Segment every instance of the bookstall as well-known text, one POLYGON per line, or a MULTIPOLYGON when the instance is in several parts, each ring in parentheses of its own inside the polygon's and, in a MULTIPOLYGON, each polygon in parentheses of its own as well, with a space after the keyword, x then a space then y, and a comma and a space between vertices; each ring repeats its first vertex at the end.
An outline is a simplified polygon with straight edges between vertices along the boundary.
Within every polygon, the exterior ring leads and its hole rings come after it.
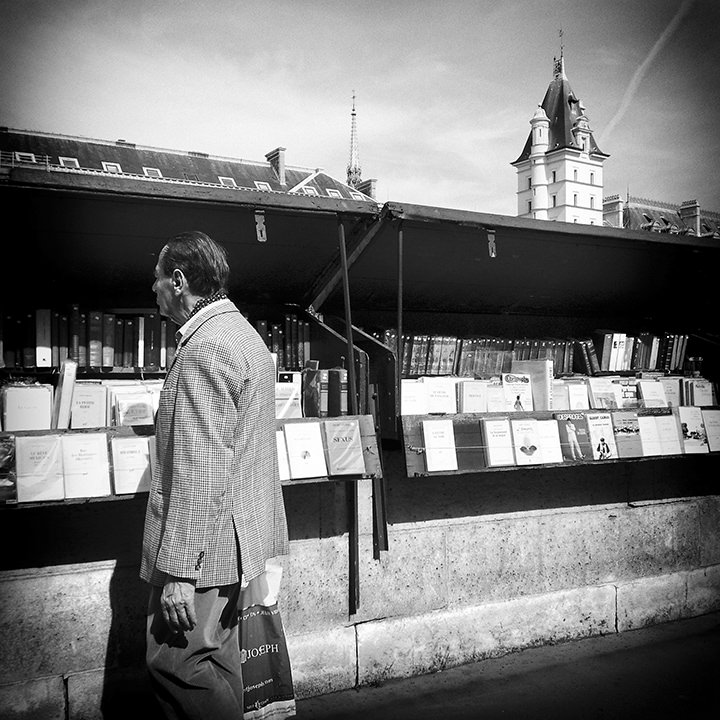
MULTIPOLYGON (((291 537, 290 565, 283 597, 292 660, 297 663, 300 696, 426 671, 531 644, 586 635, 654 621, 663 614, 708 612, 720 587, 716 451, 577 461, 550 453, 542 463, 524 463, 489 461, 483 425, 497 418, 525 422, 522 443, 530 450, 538 423, 557 420, 554 408, 504 412, 403 408, 403 381, 427 382, 427 360, 422 372, 409 372, 405 350, 420 335, 472 339, 585 341, 598 329, 688 335, 687 353, 697 366, 677 368, 701 379, 718 377, 717 322, 711 310, 720 249, 702 238, 658 235, 390 203, 380 209, 367 203, 260 192, 242 194, 223 189, 71 175, 18 167, 2 190, 6 205, 23 218, 24 246, 34 257, 52 259, 33 268, 31 301, 18 275, 1 291, 5 318, 42 308, 98 308, 117 317, 153 307, 152 268, 166 237, 189 228, 201 228, 228 246, 234 279, 229 293, 252 321, 283 327, 288 313, 307 326, 310 358, 324 369, 347 369, 348 405, 340 420, 357 420, 364 465, 337 472, 288 467, 283 485, 291 537), (632 602, 669 582, 676 604, 637 609, 632 602), (416 638, 428 645, 428 653, 403 652, 416 638), (441 615, 444 638, 432 629, 441 615), (693 297, 680 289, 692 278, 693 297), (478 635, 463 623, 474 617, 478 635), (562 607, 563 629, 554 621, 562 607)), ((75 627, 59 618, 53 630, 62 651, 35 642, 26 647, 9 625, 2 625, 17 663, 0 667, 0 688, 57 679, 68 698, 93 681, 109 692, 110 676, 142 668, 141 630, 144 595, 136 576, 145 500, 142 492, 116 493, 14 504, 1 507, 5 553, 0 583, 16 609, 9 621, 41 626, 50 614, 47 604, 18 617, 30 592, 60 600, 66 621, 74 601, 107 629, 75 627), (56 580, 71 576, 70 590, 56 580)), ((163 366, 108 366, 77 368, 80 380, 162 380, 163 366)), ((280 417, 278 439, 317 438, 332 430, 324 417, 280 417)), ((3 368, 3 382, 27 378, 56 387, 59 368, 3 368)), ((146 428, 105 428, 106 439, 146 437, 146 428)), ((17 431, 23 437, 94 435, 93 427, 59 432, 17 431)), ((446 372, 429 373, 457 384, 459 355, 446 372)), ((571 379, 580 373, 567 361, 551 380, 571 379)), ((600 371, 596 377, 635 378, 637 370, 600 371)), ((291 381, 304 370, 299 358, 282 367, 291 381)), ((484 372, 462 375, 468 380, 486 380, 484 372)))

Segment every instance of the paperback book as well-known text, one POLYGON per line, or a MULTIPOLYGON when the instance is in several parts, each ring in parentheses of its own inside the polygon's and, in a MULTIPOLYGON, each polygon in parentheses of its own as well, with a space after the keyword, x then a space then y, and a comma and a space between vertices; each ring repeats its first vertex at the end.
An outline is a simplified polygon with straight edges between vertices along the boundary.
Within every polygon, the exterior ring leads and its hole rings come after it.
POLYGON ((78 498, 107 496, 111 494, 110 474, 107 441, 106 433, 75 433, 61 436, 62 459, 64 483, 64 493, 66 498, 78 498))
POLYGON ((593 457, 593 449, 590 441, 588 425, 585 414, 581 412, 555 412, 554 417, 558 423, 562 453, 565 461, 590 461, 593 457))
POLYGON ((709 452, 707 437, 701 408, 694 406, 681 406, 677 409, 679 415, 683 445, 685 453, 704 453, 709 452))
POLYGON ((131 494, 149 491, 151 475, 150 458, 150 448, 147 436, 134 436, 116 436, 111 439, 111 448, 113 487, 116 494, 131 494))
POLYGON ((326 458, 328 471, 331 476, 338 475, 361 475, 365 473, 365 465, 363 453, 359 420, 354 417, 338 419, 326 419, 322 423, 325 440, 326 458))
POLYGON ((643 457, 643 450, 640 435, 640 428, 638 420, 638 414, 635 410, 627 409, 616 410, 611 412, 615 442, 619 458, 643 457))
POLYGON ((291 480, 315 477, 326 477, 328 473, 322 436, 320 421, 308 421, 304 422, 290 422, 283 425, 287 449, 291 480))
POLYGON ((516 412, 531 411, 534 409, 532 392, 532 384, 531 377, 528 373, 512 372, 502 374, 502 383, 505 400, 505 410, 511 412, 516 412))
POLYGON ((515 457, 517 466, 538 464, 542 463, 542 452, 537 425, 538 421, 533 418, 526 418, 516 419, 510 419, 515 457))
POLYGON ((422 421, 422 428, 425 450, 426 468, 428 472, 447 471, 454 471, 458 469, 457 457, 452 419, 432 419, 422 421))
POLYGON ((509 418, 502 417, 500 418, 484 418, 480 419, 481 434, 485 456, 485 463, 488 467, 515 466, 515 458, 511 428, 509 418))
POLYGON ((537 431, 542 463, 546 464, 563 462, 563 457, 560 439, 558 422, 554 419, 537 420, 537 431))
POLYGON ((589 437, 591 444, 593 460, 599 460, 616 459, 618 454, 612 421, 611 413, 609 412, 588 412, 586 415, 589 437))
POLYGON ((64 499, 63 469, 61 447, 61 436, 56 434, 33 436, 16 436, 15 441, 17 497, 18 502, 34 502, 60 500, 64 499))
POLYGON ((720 409, 702 408, 702 417, 705 429, 708 445, 709 452, 716 452, 720 451, 720 409))

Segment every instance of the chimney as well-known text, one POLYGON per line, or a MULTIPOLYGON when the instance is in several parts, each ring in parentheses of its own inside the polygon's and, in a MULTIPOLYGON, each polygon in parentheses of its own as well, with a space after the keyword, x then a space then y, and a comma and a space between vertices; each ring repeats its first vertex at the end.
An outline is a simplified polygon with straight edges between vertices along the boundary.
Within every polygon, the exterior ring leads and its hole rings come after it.
POLYGON ((699 237, 701 233, 700 228, 700 206, 697 200, 682 201, 679 213, 680 217, 695 235, 695 236, 699 237))
POLYGON ((363 193, 371 197, 372 199, 376 199, 376 179, 370 179, 359 182, 356 188, 358 191, 363 193))
POLYGON ((286 148, 282 147, 279 147, 274 150, 266 154, 265 157, 272 167, 277 176, 281 186, 286 186, 285 163, 285 154, 286 148))
POLYGON ((623 201, 619 195, 613 195, 604 199, 603 204, 603 225, 613 227, 620 228, 624 228, 624 205, 623 201))

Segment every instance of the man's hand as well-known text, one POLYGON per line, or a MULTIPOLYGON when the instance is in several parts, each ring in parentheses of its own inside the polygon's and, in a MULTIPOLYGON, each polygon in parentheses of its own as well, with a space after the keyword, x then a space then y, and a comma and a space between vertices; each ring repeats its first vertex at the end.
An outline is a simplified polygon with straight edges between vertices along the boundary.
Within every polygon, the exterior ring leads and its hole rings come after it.
POLYGON ((160 604, 163 616, 169 627, 175 632, 190 631, 196 626, 196 617, 194 603, 195 581, 167 575, 161 595, 160 604))

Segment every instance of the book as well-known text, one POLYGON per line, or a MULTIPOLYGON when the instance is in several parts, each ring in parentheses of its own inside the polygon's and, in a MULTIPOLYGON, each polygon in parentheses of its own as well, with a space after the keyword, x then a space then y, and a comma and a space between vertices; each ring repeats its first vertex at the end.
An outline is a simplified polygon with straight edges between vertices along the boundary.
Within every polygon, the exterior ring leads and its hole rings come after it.
MULTIPOLYGON (((305 417, 320 417, 320 371, 318 367, 305 367, 301 372, 301 395, 302 415, 305 417)), ((316 365, 318 361, 311 361, 316 365)))
POLYGON ((590 461, 593 457, 593 453, 589 435, 588 424, 584 412, 554 412, 554 418, 558 423, 562 452, 564 460, 573 461, 590 461))
POLYGON ((589 438, 591 445, 593 460, 599 460, 616 459, 618 454, 611 414, 608 410, 608 412, 588 412, 585 416, 587 421, 589 438))
POLYGON ((423 415, 428 414, 427 385, 417 379, 409 379, 403 378, 401 381, 401 415, 423 415))
POLYGON ((131 494, 149 491, 151 475, 150 458, 150 448, 148 436, 116 436, 111 439, 112 477, 114 494, 131 494))
POLYGON ((657 379, 663 386, 664 392, 668 407, 677 407, 681 404, 681 384, 682 378, 679 376, 661 376, 657 379))
POLYGON ((114 417, 115 425, 121 426, 154 425, 155 413, 154 400, 151 392, 141 385, 127 385, 129 386, 110 387, 108 400, 111 413, 114 417))
POLYGON ((53 397, 54 391, 52 385, 45 383, 35 383, 31 384, 8 384, 2 388, 3 402, 3 430, 9 432, 28 430, 50 430, 52 423, 53 397))
POLYGON ((505 399, 505 410, 512 412, 532 411, 534 409, 533 402, 531 379, 530 375, 526 373, 511 372, 501 374, 503 390, 505 399))
POLYGON ((637 388, 637 378, 631 377, 617 377, 612 379, 612 385, 615 393, 617 406, 618 409, 636 408, 640 406, 640 401, 637 388))
POLYGON ((144 364, 145 367, 156 368, 161 368, 161 316, 159 312, 153 311, 143 314, 144 364))
POLYGON ((455 444, 453 424, 451 419, 431 419, 422 421, 422 429, 424 441, 426 468, 428 472, 453 471, 458 470, 457 456, 455 444))
POLYGON ((592 335, 593 341, 600 366, 600 371, 608 371, 613 339, 613 330, 596 330, 592 335))
POLYGON ((545 358, 539 359, 519 360, 512 359, 511 372, 525 374, 530 377, 533 406, 532 410, 541 411, 547 411, 553 409, 553 397, 554 383, 553 360, 545 358))
POLYGON ((116 317, 114 313, 108 312, 104 312, 102 316, 102 352, 101 354, 102 366, 107 367, 115 367, 115 346, 116 324, 116 317))
POLYGON ((654 414, 646 412, 643 408, 638 411, 638 419, 639 431, 643 456, 659 456, 663 454, 662 445, 656 419, 654 414))
POLYGON ((689 378, 685 380, 685 388, 684 392, 685 400, 684 404, 702 407, 712 406, 716 404, 712 383, 704 378, 689 378))
POLYGON ((663 383, 653 379, 641 379, 637 380, 638 396, 643 407, 668 407, 668 404, 663 383))
POLYGON ((287 446, 288 458, 291 479, 298 479, 314 477, 327 477, 327 469, 320 421, 307 421, 303 422, 291 422, 283 424, 283 429, 287 446))
POLYGON ((86 313, 87 321, 87 365, 94 368, 103 366, 103 339, 104 335, 103 314, 101 310, 91 310, 86 313))
POLYGON ((327 414, 330 418, 348 414, 348 370, 344 368, 329 368, 327 375, 328 379, 327 388, 327 414))
POLYGON ((680 422, 682 440, 685 453, 704 453, 709 452, 707 437, 703 420, 702 409, 696 406, 681 406, 677 409, 680 422))
POLYGON ((291 479, 287 449, 285 438, 283 430, 276 430, 276 446, 277 452, 279 477, 281 481, 291 479))
POLYGON ((568 385, 563 378, 553 379, 552 410, 570 410, 568 385))
POLYGON ((302 402, 302 387, 301 382, 276 382, 275 387, 275 400, 276 418, 298 418, 303 417, 302 402))
POLYGON ((99 382, 85 381, 76 381, 72 397, 72 403, 70 419, 70 428, 74 429, 85 428, 97 428, 106 426, 107 410, 107 387, 99 382))
POLYGON ((123 317, 119 315, 114 315, 114 327, 113 354, 113 366, 118 368, 123 366, 124 331, 125 321, 123 317))
POLYGON ((427 414, 453 414, 457 413, 457 400, 456 383, 455 378, 442 376, 437 377, 424 377, 419 380, 426 386, 427 410, 427 414))
POLYGON ((487 412, 487 389, 488 381, 479 379, 477 380, 461 379, 456 385, 458 413, 482 413, 487 412))
POLYGON ((485 459, 485 463, 488 467, 515 466, 515 458, 510 420, 507 416, 498 418, 484 418, 480 419, 481 434, 485 459))
POLYGON ((557 463, 562 463, 563 459, 558 422, 554 419, 537 420, 537 433, 539 442, 541 462, 544 464, 557 463))
POLYGON ((35 360, 34 365, 39 368, 48 368, 53 366, 52 349, 52 312, 50 308, 39 308, 35 310, 35 360))
POLYGON ((674 455, 685 453, 681 431, 681 425, 679 417, 676 411, 670 408, 653 409, 655 412, 655 419, 661 446, 661 455, 674 455))
POLYGON ((506 408, 506 399, 505 390, 500 376, 495 376, 490 378, 487 384, 487 412, 505 412, 506 408))
POLYGON ((626 458, 643 457, 643 452, 640 436, 640 429, 637 411, 630 409, 619 409, 611 411, 611 416, 615 441, 617 452, 619 458, 626 458))
POLYGON ((34 502, 60 500, 64 499, 63 469, 61 447, 61 436, 56 434, 17 436, 15 442, 17 497, 18 502, 34 502))
POLYGON ((322 426, 325 440, 326 460, 328 471, 331 476, 338 475, 362 475, 366 473, 359 420, 355 417, 332 419, 328 418, 322 421, 322 426))
POLYGON ((588 390, 588 386, 584 379, 577 379, 567 378, 565 382, 567 386, 569 410, 584 410, 590 408, 590 404, 588 390))
POLYGON ((712 408, 702 408, 702 417, 705 430, 709 452, 716 452, 720 451, 720 409, 712 408))
POLYGON ((57 387, 54 394, 51 427, 54 429, 65 429, 69 428, 72 409, 72 402, 77 373, 78 362, 67 357, 61 364, 57 387))
POLYGON ((529 418, 515 419, 511 418, 510 420, 516 464, 519 466, 524 465, 538 464, 542 462, 542 454, 537 427, 537 420, 533 418, 529 418))
POLYGON ((614 384, 611 376, 593 376, 585 378, 590 407, 594 409, 613 409, 618 407, 617 398, 614 384))
POLYGON ((0 435, 0 504, 13 504, 17 502, 17 492, 15 452, 15 436, 11 434, 0 435))
POLYGON ((100 497, 110 495, 111 491, 107 438, 106 433, 74 433, 61 435, 61 441, 64 487, 65 498, 100 497))

